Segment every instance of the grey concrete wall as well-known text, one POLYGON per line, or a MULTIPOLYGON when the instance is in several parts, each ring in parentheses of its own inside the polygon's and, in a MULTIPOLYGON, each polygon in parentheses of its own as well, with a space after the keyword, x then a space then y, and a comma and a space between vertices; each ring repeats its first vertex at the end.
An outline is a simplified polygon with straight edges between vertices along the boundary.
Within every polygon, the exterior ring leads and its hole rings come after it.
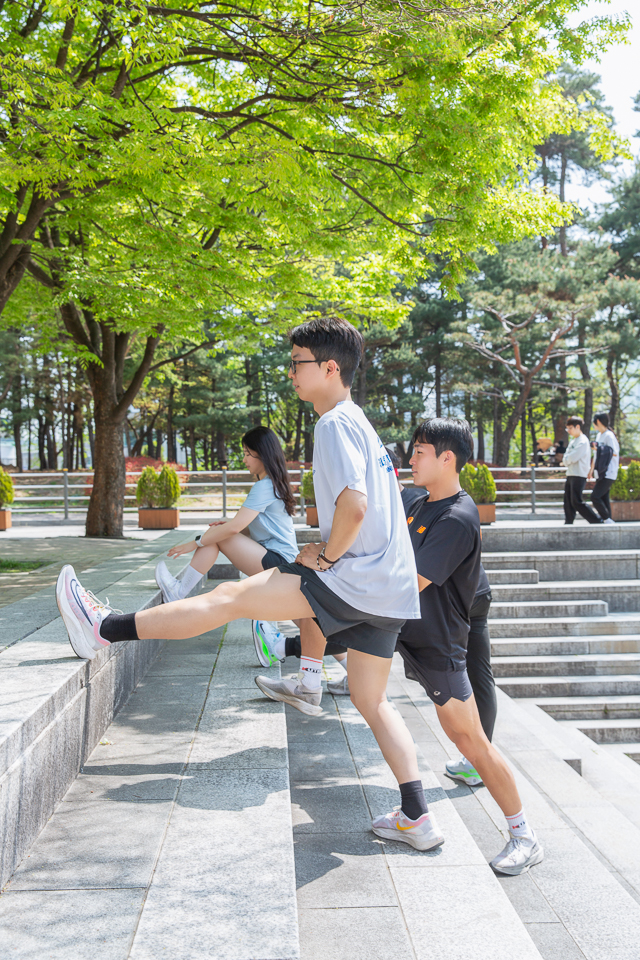
POLYGON ((565 526, 561 523, 550 526, 538 526, 532 522, 516 527, 483 527, 483 549, 488 552, 493 551, 532 551, 541 550, 558 551, 640 549, 640 523, 631 522, 606 525, 565 526))

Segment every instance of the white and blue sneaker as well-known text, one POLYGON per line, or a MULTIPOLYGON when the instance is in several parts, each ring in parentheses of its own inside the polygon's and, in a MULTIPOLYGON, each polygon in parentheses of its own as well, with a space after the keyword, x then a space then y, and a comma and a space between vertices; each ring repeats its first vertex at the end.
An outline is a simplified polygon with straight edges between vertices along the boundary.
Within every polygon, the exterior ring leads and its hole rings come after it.
POLYGON ((113 612, 119 612, 110 607, 108 600, 104 603, 97 598, 78 581, 74 568, 70 565, 65 565, 60 572, 56 588, 56 599, 59 610, 68 633, 70 643, 77 656, 83 659, 93 659, 100 650, 111 645, 101 636, 100 629, 102 621, 113 612))
POLYGON ((477 786, 483 784, 482 778, 477 771, 467 759, 463 756, 457 761, 451 761, 447 763, 445 769, 446 775, 452 779, 466 784, 469 786, 477 786))
POLYGON ((526 872, 533 866, 541 862, 544 857, 544 852, 535 835, 528 837, 511 837, 505 847, 489 864, 495 872, 511 876, 516 876, 526 872))
POLYGON ((259 620, 252 620, 252 631, 256 652, 260 665, 264 667, 268 667, 284 660, 284 657, 278 657, 275 652, 276 645, 284 639, 283 635, 277 630, 271 622, 259 620))
POLYGON ((180 592, 180 582, 170 572, 165 562, 161 559, 155 569, 155 580, 162 593, 164 603, 168 603, 183 599, 180 592))

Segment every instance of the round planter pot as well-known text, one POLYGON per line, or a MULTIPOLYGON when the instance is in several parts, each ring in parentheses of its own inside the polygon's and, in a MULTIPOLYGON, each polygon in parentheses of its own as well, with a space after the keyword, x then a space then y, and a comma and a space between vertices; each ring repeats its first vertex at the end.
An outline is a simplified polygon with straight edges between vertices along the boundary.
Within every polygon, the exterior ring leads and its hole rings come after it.
POLYGON ((640 521, 640 501, 611 501, 612 519, 617 522, 632 521, 640 521))
POLYGON ((482 524, 490 524, 496 521, 496 504, 477 504, 480 522, 482 524))
POLYGON ((318 513, 316 505, 306 505, 306 521, 308 526, 313 527, 318 527, 318 513))
POLYGON ((139 508, 138 512, 139 520, 139 526, 143 529, 174 529, 179 527, 180 523, 179 512, 178 508, 139 508))
POLYGON ((0 509, 0 531, 10 529, 12 526, 12 517, 10 509, 0 509))

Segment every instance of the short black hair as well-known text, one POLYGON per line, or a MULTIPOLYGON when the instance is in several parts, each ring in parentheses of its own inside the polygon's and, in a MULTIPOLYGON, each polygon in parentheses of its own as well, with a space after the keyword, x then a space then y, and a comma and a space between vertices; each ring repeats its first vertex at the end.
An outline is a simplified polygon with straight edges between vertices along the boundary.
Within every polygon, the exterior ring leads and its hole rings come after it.
POLYGON ((593 419, 594 424, 600 422, 605 428, 609 428, 609 415, 604 412, 601 413, 596 413, 593 419))
POLYGON ((437 417, 426 420, 416 428, 412 440, 412 444, 420 443, 433 445, 437 458, 445 451, 452 451, 456 458, 456 470, 459 474, 463 467, 472 456, 474 449, 474 442, 469 424, 466 420, 455 418, 437 417))
POLYGON ((309 348, 318 364, 332 359, 338 364, 342 384, 346 387, 351 386, 363 353, 363 338, 357 329, 347 321, 338 317, 321 317, 306 322, 290 330, 288 334, 291 345, 309 348))
POLYGON ((576 416, 571 416, 566 420, 567 426, 579 426, 582 430, 584 427, 584 421, 582 417, 576 416))

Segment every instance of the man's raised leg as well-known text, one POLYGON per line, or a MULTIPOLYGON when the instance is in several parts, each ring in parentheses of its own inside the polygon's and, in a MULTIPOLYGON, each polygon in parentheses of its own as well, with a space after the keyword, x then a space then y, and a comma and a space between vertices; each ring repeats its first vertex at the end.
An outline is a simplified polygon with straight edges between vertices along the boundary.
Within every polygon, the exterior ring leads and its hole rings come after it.
POLYGON ((116 614, 81 585, 71 565, 67 565, 61 570, 56 589, 56 597, 73 649, 79 657, 92 659, 100 648, 114 642, 141 639, 186 639, 214 629, 238 618, 275 620, 313 617, 313 611, 300 590, 300 577, 282 573, 275 568, 238 582, 224 583, 209 593, 125 615, 116 614))

